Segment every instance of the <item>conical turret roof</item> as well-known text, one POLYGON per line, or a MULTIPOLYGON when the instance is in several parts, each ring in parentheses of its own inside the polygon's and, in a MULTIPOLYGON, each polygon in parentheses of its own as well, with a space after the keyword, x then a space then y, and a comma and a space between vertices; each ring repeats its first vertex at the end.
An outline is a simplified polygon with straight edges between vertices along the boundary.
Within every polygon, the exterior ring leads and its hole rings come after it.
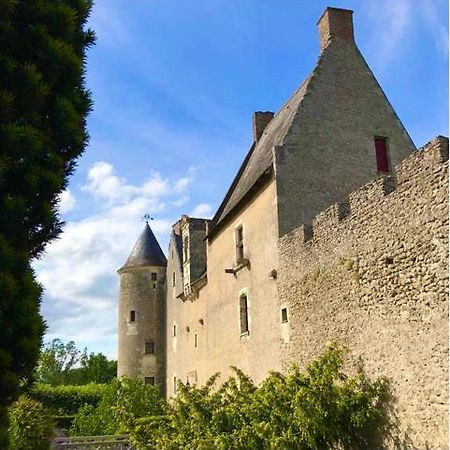
POLYGON ((145 227, 135 244, 125 264, 121 268, 120 270, 131 267, 146 266, 166 266, 167 262, 166 258, 161 248, 148 223, 146 223, 145 227))

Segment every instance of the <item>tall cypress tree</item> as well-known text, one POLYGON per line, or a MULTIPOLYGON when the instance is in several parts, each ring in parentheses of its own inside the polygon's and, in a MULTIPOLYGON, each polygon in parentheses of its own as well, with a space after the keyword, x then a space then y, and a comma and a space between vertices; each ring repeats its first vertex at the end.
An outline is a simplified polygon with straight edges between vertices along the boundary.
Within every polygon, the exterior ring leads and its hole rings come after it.
POLYGON ((61 232, 61 223, 58 216, 58 195, 66 188, 68 179, 87 143, 86 118, 91 108, 90 93, 86 90, 84 76, 86 51, 94 41, 93 31, 86 29, 86 22, 92 6, 92 0, 0 0, 0 448, 7 448, 6 427, 6 408, 17 396, 21 386, 29 380, 37 359, 45 326, 39 311, 42 290, 35 278, 29 262, 41 255, 45 245, 61 232))

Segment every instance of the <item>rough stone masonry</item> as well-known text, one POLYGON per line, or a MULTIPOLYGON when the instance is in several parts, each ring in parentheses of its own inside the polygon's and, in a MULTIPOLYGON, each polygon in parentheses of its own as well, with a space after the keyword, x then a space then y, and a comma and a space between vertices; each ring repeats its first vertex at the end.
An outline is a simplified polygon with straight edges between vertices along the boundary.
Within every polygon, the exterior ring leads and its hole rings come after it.
POLYGON ((383 375, 390 378, 396 401, 396 409, 404 436, 413 448, 448 449, 448 138, 438 137, 398 165, 392 176, 378 178, 350 195, 347 202, 334 205, 313 220, 312 230, 302 226, 280 239, 280 267, 278 281, 280 308, 287 307, 289 312, 289 332, 285 334, 283 361, 285 367, 294 361, 303 366, 320 353, 329 342, 338 342, 351 349, 350 365, 356 368, 358 356, 364 361, 366 373, 374 377, 383 375))

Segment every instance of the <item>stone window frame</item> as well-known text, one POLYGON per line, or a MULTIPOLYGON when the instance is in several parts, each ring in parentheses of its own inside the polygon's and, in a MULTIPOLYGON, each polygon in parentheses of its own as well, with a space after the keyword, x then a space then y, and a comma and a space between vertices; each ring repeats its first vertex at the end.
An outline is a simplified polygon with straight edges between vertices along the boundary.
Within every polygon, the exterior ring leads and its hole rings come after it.
POLYGON ((129 319, 129 323, 132 323, 136 322, 136 310, 130 310, 129 319))
POLYGON ((238 323, 240 335, 241 339, 242 338, 250 336, 251 323, 250 312, 250 301, 248 292, 248 288, 244 288, 239 291, 238 302, 237 301, 238 310, 238 323), (243 327, 243 320, 242 320, 244 316, 243 311, 243 306, 242 299, 245 298, 245 327, 243 327))
POLYGON ((189 261, 189 236, 187 235, 186 234, 183 238, 183 262, 185 263, 189 261))
POLYGON ((144 354, 155 354, 155 341, 153 340, 145 340, 144 345, 144 354))
POLYGON ((239 223, 235 225, 234 231, 234 235, 235 255, 236 263, 241 263, 245 258, 245 241, 244 226, 242 222, 239 222, 239 223))

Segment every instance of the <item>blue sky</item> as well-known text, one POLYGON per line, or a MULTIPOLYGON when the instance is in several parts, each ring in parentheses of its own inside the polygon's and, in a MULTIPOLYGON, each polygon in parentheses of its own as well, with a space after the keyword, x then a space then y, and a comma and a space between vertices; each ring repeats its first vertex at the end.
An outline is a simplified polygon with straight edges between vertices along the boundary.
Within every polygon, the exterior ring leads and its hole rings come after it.
POLYGON ((46 255, 35 263, 36 272, 45 289, 42 311, 48 325, 47 341, 55 337, 74 341, 80 346, 115 357, 118 289, 117 270, 125 260, 143 225, 141 218, 147 212, 156 219, 151 224, 165 252, 171 226, 182 213, 210 218, 224 195, 251 143, 251 113, 258 110, 277 111, 313 68, 319 54, 319 44, 316 23, 326 5, 353 9, 356 42, 417 146, 421 146, 438 134, 448 135, 448 5, 446 0, 345 0, 332 4, 317 0, 202 0, 96 0, 89 25, 97 32, 97 45, 89 51, 87 66, 87 86, 93 93, 94 109, 89 118, 90 144, 61 199, 61 212, 66 225, 61 238, 48 246, 46 255))

